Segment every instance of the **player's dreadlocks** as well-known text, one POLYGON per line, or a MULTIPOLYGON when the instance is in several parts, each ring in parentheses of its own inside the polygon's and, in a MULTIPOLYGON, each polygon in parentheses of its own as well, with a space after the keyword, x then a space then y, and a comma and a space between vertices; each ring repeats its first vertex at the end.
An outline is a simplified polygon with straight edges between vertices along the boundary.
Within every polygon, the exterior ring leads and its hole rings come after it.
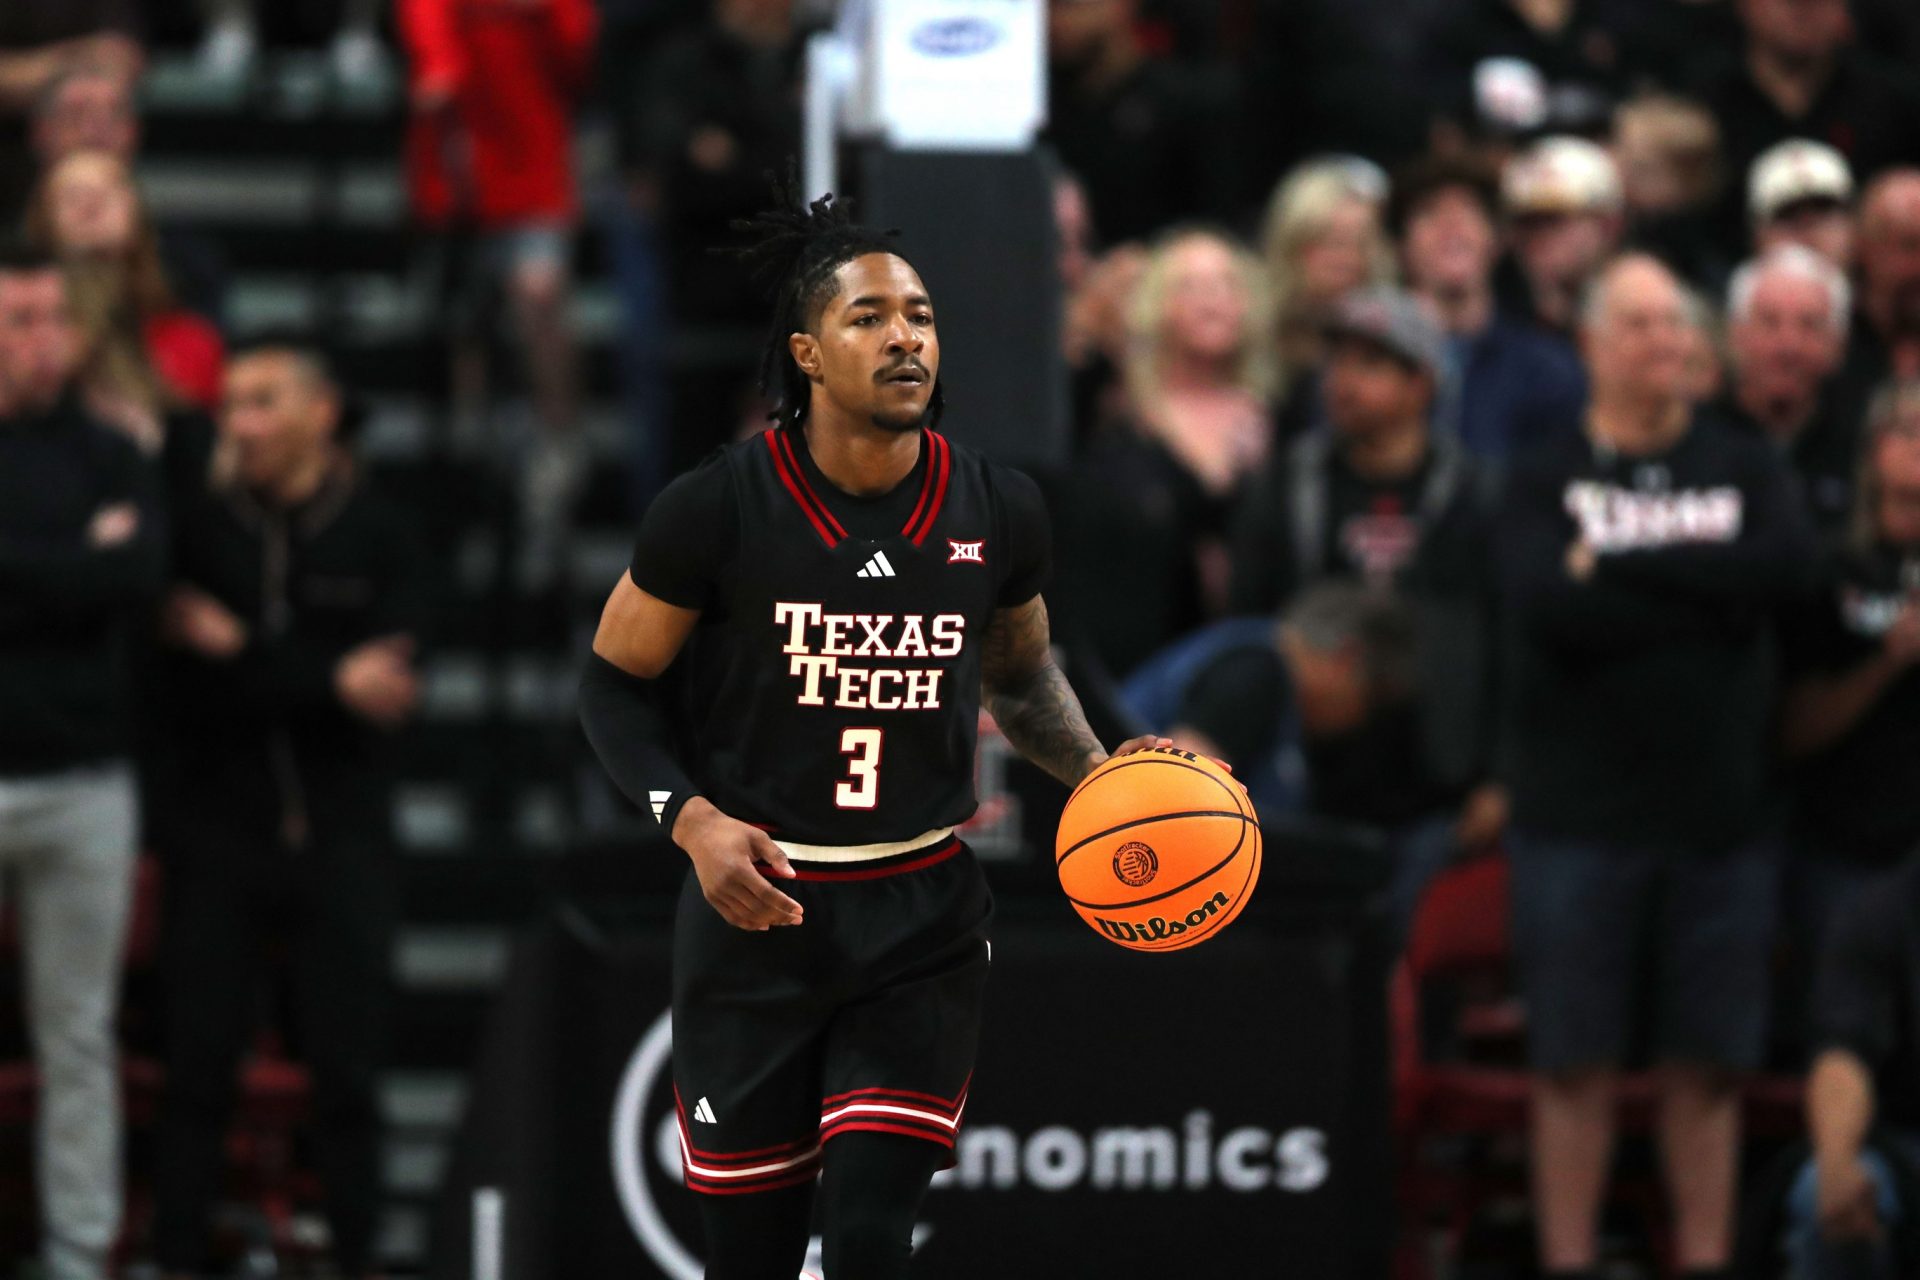
MULTIPOLYGON (((828 193, 808 203, 804 211, 795 211, 798 178, 776 183, 776 196, 781 207, 729 223, 733 230, 759 237, 755 243, 733 251, 758 279, 776 281, 774 314, 760 365, 759 389, 774 404, 769 416, 781 427, 797 427, 806 419, 811 383, 790 354, 789 334, 811 330, 835 292, 835 274, 846 263, 873 252, 903 256, 894 241, 899 232, 873 230, 854 222, 849 204, 828 193)), ((937 423, 943 406, 943 393, 937 378, 929 402, 929 423, 937 423)))

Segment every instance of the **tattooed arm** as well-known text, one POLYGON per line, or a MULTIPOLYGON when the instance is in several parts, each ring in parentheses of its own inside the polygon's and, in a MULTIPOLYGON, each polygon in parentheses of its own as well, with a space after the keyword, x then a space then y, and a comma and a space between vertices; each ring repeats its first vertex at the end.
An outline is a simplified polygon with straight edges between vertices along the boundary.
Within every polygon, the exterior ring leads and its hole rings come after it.
MULTIPOLYGON (((1078 698, 1052 657, 1048 616, 1044 602, 1038 594, 1024 604, 997 609, 988 632, 982 666, 983 703, 1009 742, 1025 757, 1070 787, 1110 756, 1091 731, 1078 698)), ((1149 735, 1127 741, 1112 754, 1122 754, 1169 741, 1149 735)))

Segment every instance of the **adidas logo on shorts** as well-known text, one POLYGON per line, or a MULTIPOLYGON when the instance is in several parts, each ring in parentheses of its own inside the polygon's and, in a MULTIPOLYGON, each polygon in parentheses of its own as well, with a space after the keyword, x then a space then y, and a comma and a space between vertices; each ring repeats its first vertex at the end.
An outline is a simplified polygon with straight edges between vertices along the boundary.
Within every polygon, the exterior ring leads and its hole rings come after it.
POLYGON ((718 1122, 706 1097, 702 1096, 697 1102, 693 1112, 693 1118, 699 1122, 711 1124, 718 1122))
POLYGON ((897 575, 883 551, 876 551, 856 576, 862 578, 892 577, 897 575))

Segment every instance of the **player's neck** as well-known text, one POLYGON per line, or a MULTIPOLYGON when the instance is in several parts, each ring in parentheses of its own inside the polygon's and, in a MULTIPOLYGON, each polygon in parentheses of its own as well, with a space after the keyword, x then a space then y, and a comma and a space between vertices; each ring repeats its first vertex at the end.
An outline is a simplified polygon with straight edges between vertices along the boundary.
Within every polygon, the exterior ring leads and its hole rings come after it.
POLYGON ((801 427, 806 447, 817 469, 836 488, 857 498, 883 495, 898 486, 912 471, 918 460, 922 435, 921 431, 894 431, 850 420, 841 420, 815 411, 801 427))

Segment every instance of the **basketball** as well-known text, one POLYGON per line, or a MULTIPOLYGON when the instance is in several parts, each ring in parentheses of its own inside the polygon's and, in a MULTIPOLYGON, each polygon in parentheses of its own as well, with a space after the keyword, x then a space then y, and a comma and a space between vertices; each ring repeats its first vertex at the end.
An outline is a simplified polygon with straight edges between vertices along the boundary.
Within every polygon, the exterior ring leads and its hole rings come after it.
POLYGON ((1253 889, 1261 865, 1262 845, 1259 823, 1244 788, 1215 760, 1174 748, 1151 748, 1112 758, 1093 770, 1069 797, 1056 837, 1057 870, 1064 893, 1078 914, 1103 937, 1129 949, 1152 952, 1182 950, 1217 934, 1241 912, 1253 889))

